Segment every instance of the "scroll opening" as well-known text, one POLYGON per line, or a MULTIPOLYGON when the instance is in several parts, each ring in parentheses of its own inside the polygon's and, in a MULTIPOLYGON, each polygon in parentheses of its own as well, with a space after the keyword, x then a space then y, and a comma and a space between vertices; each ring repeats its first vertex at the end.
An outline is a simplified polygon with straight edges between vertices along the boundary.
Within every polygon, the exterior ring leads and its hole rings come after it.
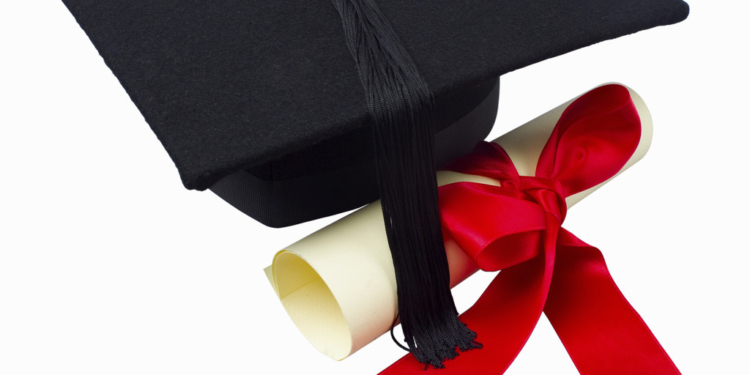
POLYGON ((351 353, 352 345, 352 337, 350 329, 340 306, 329 287, 322 278, 308 262, 298 255, 291 252, 283 251, 277 255, 273 267, 274 284, 283 306, 294 323, 307 340, 319 351, 336 360, 341 360, 345 358, 351 353))

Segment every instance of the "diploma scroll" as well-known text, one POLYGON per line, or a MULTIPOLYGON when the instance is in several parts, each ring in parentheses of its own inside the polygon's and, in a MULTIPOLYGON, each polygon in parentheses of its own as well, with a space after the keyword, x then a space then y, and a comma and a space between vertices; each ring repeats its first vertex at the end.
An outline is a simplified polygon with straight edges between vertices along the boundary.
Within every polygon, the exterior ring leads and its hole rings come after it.
MULTIPOLYGON (((266 269, 266 273, 289 316, 308 340, 320 351, 336 360, 344 359, 388 331, 397 316, 397 290, 393 266, 385 232, 379 200, 349 215, 277 253, 271 266, 266 269)), ((533 177, 539 157, 561 114, 575 98, 494 140, 509 154, 520 175, 533 177)), ((477 265, 451 240, 445 243, 451 276, 451 288, 477 271, 477 265)), ((642 99, 633 90, 628 89, 641 120, 641 136, 639 145, 630 159, 618 174, 628 168, 644 156, 650 145, 652 134, 651 117, 642 99)), ((494 185, 499 183, 490 178, 440 170, 437 180, 440 186, 458 182, 472 182, 494 185)), ((607 181, 567 198, 566 202, 569 208, 603 185, 607 181)))

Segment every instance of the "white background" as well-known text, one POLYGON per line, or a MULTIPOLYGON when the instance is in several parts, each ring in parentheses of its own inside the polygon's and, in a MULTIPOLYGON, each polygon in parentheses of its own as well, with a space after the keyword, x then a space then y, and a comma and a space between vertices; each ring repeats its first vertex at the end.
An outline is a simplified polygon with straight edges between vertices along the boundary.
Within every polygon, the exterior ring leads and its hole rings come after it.
MULTIPOLYGON (((169 157, 76 22, 59 1, 3 0, 0 4, 0 374, 374 374, 404 354, 385 336, 341 363, 320 354, 296 331, 261 272, 276 251, 336 219, 328 218, 281 230, 265 228, 210 193, 185 190, 169 157)), ((692 1, 691 15, 685 23, 646 31, 590 47, 503 76, 498 118, 491 139, 603 82, 618 81, 635 88, 651 108, 656 130, 651 151, 641 162, 575 207, 564 225, 584 241, 601 248, 617 283, 685 374, 749 374, 748 274, 750 210, 748 164, 750 160, 749 77, 747 1, 692 1)), ((576 374, 576 370, 545 318, 507 374, 576 374)), ((477 275, 454 291, 461 310, 471 306, 493 275, 477 275)))

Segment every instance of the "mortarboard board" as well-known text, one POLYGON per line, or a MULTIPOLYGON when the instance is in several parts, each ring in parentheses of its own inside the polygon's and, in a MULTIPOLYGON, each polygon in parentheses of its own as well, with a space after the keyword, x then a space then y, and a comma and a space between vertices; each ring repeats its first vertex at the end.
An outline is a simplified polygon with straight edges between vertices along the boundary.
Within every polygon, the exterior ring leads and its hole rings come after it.
POLYGON ((410 349, 425 352, 423 362, 437 365, 458 347, 465 350, 474 346, 472 334, 459 324, 445 280, 447 265, 440 252, 439 226, 435 225, 434 194, 434 165, 460 155, 489 132, 496 108, 498 75, 607 39, 684 20, 689 10, 682 0, 590 1, 442 1, 418 2, 389 0, 299 1, 114 1, 63 0, 146 119, 176 165, 186 188, 200 190, 211 188, 229 202, 267 225, 283 226, 347 210, 381 196, 399 285, 399 305, 403 329, 413 329, 406 341, 410 349), (450 348, 431 348, 428 342, 415 343, 411 336, 432 337, 436 331, 447 333, 450 348), (429 271, 414 272, 412 256, 430 258, 429 271), (443 132, 448 140, 434 150, 430 140, 435 132, 443 132), (431 296, 427 289, 440 290, 431 296))
MULTIPOLYGON (((366 101, 343 36, 339 15, 328 2, 292 1, 226 1, 222 2, 180 1, 105 1, 64 0, 66 4, 153 129, 178 168, 186 188, 204 190, 235 173, 256 178, 260 187, 249 186, 245 198, 284 202, 273 197, 274 186, 282 190, 296 178, 337 170, 372 158, 366 101)), ((686 17, 689 8, 680 0, 600 1, 484 1, 462 2, 442 0, 423 2, 382 0, 378 2, 435 94, 438 114, 437 130, 444 129, 472 112, 490 94, 497 76, 584 46, 652 27, 678 22, 686 17)), ((491 104, 480 118, 460 125, 483 140, 486 123, 493 123, 491 104)), ((256 208, 258 219, 273 226, 289 225, 303 220, 264 220, 272 215, 273 203, 267 210, 256 208)), ((459 156, 441 149, 436 152, 445 159, 459 156)), ((356 207, 352 206, 322 213, 318 217, 356 207)), ((378 197, 367 193, 370 201, 378 197)))

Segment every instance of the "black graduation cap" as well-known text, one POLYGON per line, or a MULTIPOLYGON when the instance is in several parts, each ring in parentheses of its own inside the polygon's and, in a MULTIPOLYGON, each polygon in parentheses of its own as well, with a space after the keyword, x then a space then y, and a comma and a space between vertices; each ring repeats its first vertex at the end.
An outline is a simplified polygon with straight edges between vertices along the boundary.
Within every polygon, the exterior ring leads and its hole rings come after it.
POLYGON ((657 26, 679 22, 688 16, 688 6, 682 0, 329 0, 63 0, 144 116, 178 168, 185 187, 198 190, 210 189, 245 213, 270 226, 286 226, 351 209, 381 197, 399 290, 399 310, 408 348, 423 362, 439 366, 443 359, 454 357, 456 347, 464 351, 477 346, 473 333, 459 322, 448 287, 447 270, 436 207, 435 167, 467 152, 490 132, 497 108, 499 75, 594 43, 657 26))

